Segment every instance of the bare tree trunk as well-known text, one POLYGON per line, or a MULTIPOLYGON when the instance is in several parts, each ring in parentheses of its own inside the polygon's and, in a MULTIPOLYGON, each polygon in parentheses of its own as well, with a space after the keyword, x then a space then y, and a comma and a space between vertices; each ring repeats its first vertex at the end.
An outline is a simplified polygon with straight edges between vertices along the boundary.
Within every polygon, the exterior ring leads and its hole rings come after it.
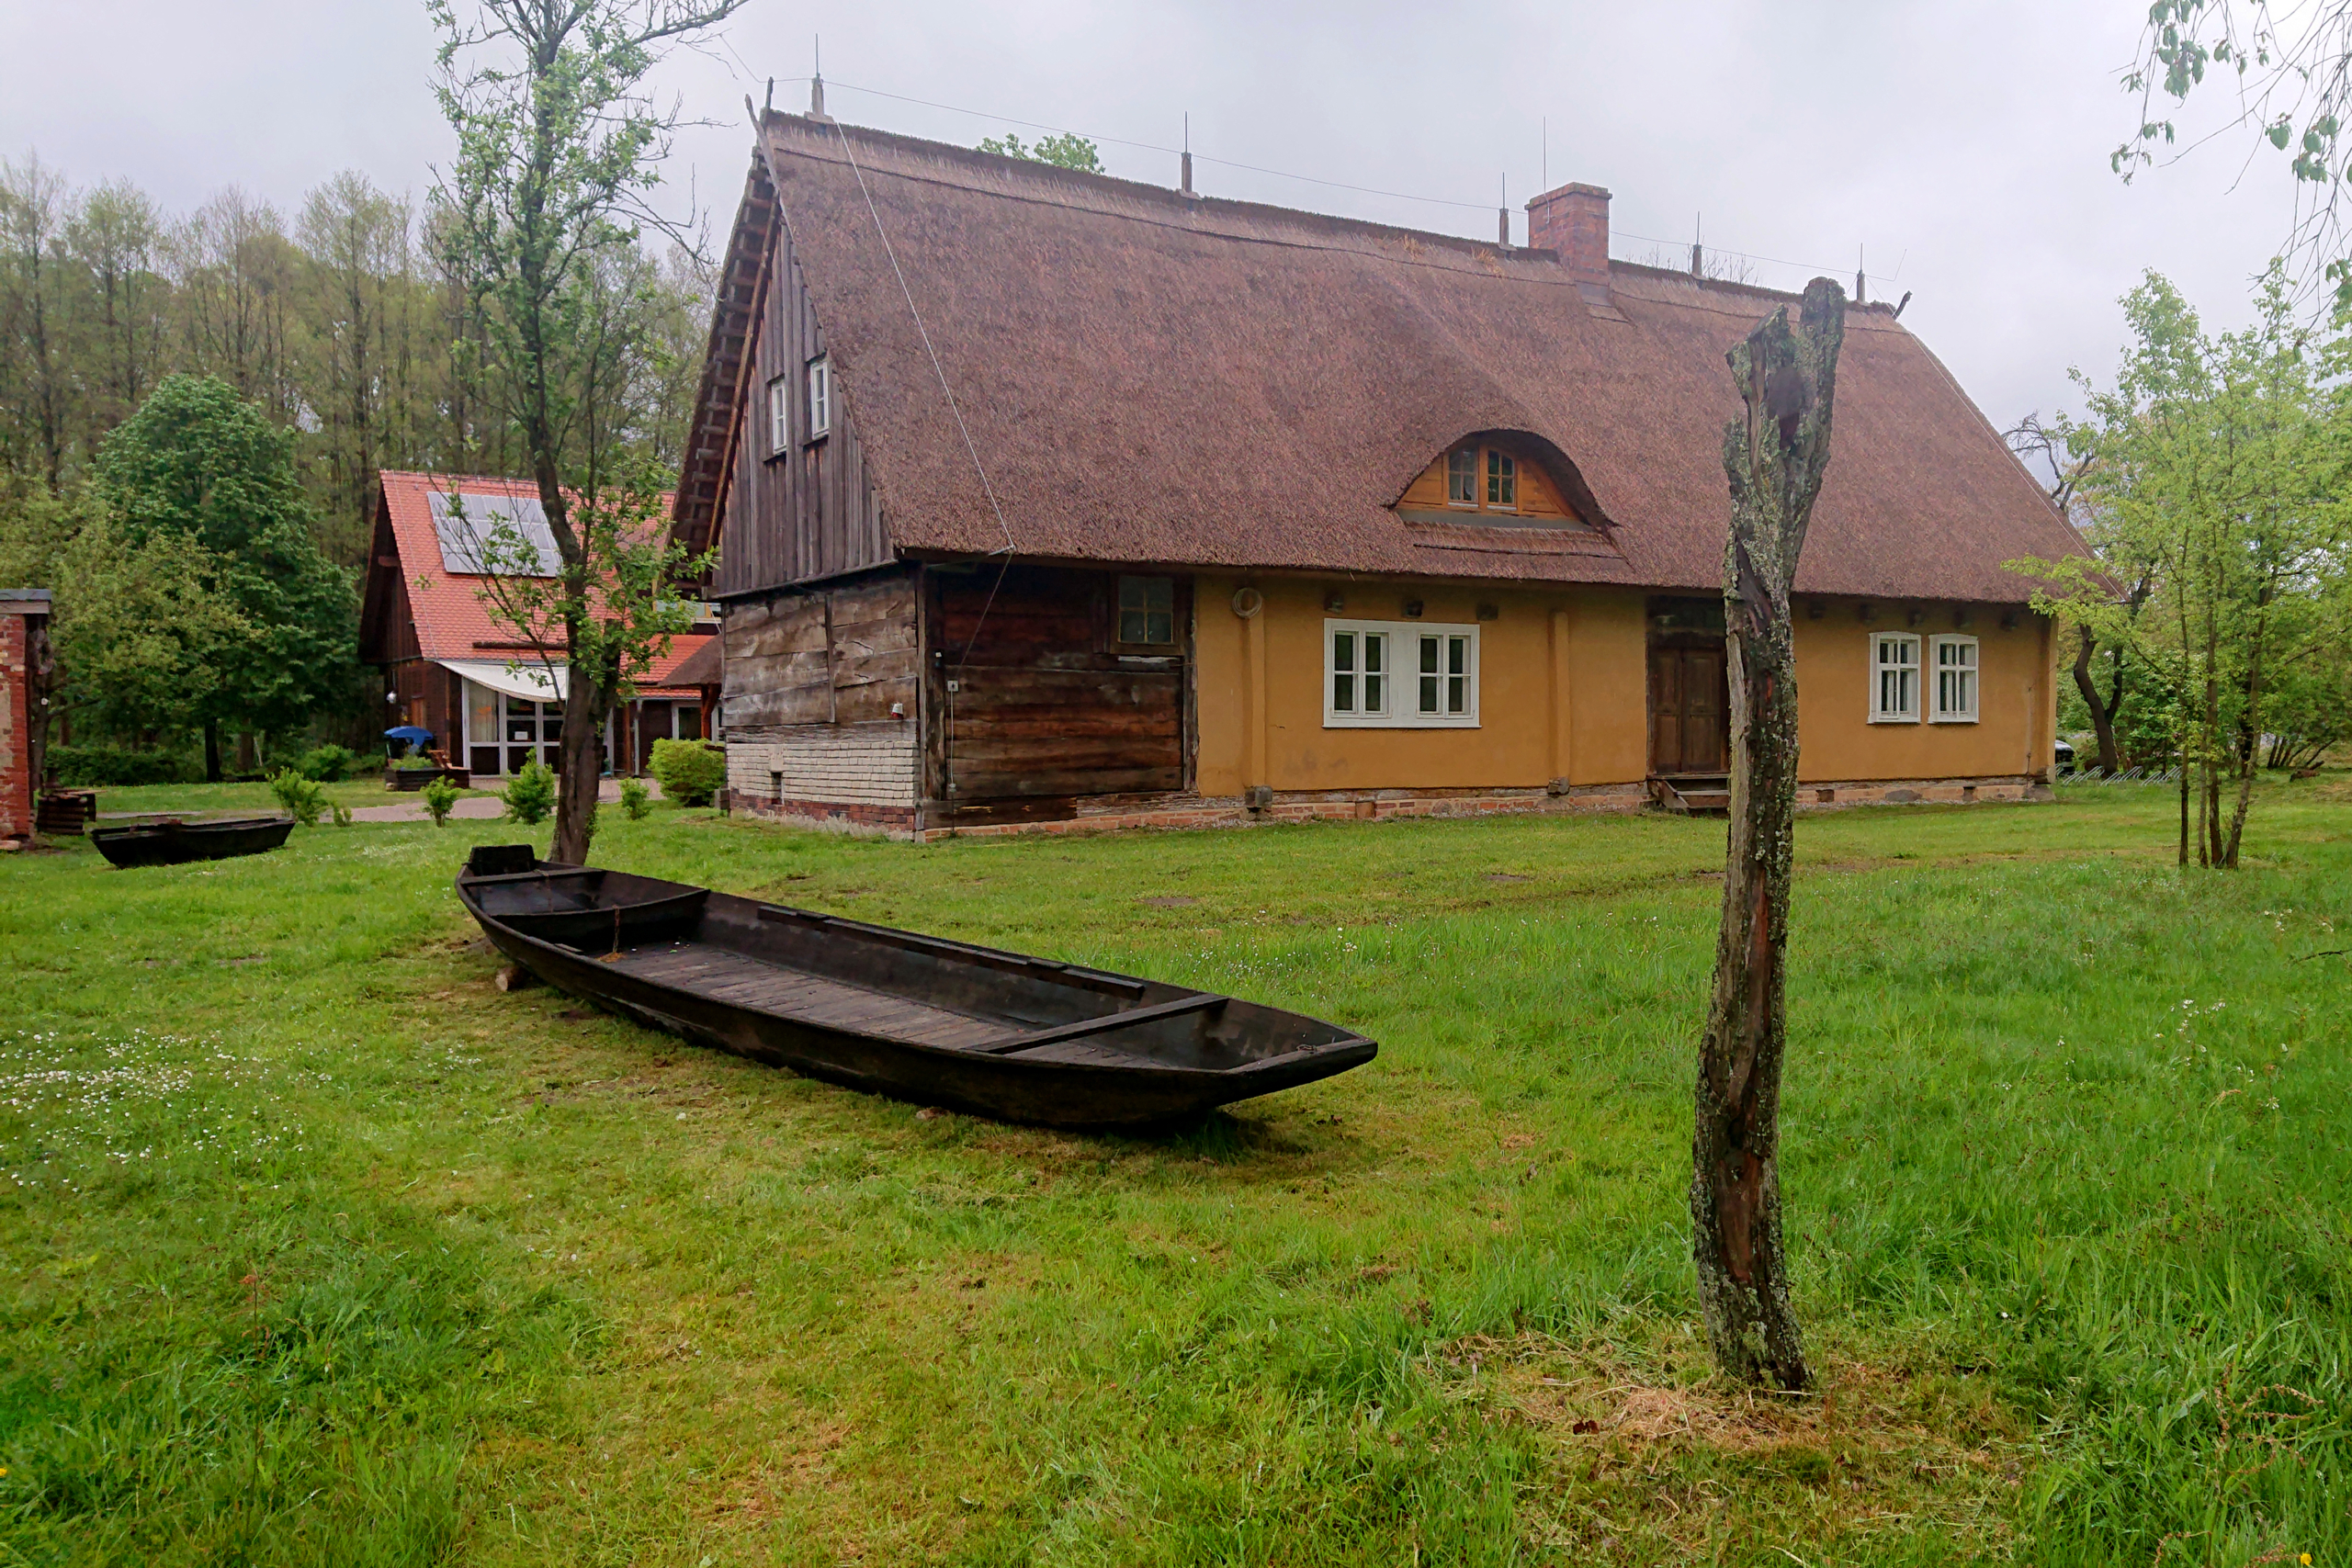
POLYGON ((2073 669, 2074 680, 2090 715, 2097 736, 2101 771, 2110 776, 2120 770, 2120 754, 2115 738, 2114 713, 2098 692, 2090 669, 2098 642, 2088 626, 2078 627, 2078 648, 2073 669))
POLYGON ((1726 426, 1724 459, 1733 503, 1725 565, 1727 652, 1733 760, 1727 860, 1713 997, 1700 1050, 1690 1194, 1693 1253, 1702 1314, 1715 1361, 1727 1376, 1798 1390, 1811 1381, 1790 1294, 1777 1175, 1777 1117, 1785 1035, 1783 989, 1799 735, 1790 597, 1813 503, 1828 460, 1836 370, 1842 337, 1846 297, 1834 282, 1817 277, 1806 288, 1793 331, 1784 306, 1761 323, 1726 356, 1746 403, 1746 421, 1726 426))

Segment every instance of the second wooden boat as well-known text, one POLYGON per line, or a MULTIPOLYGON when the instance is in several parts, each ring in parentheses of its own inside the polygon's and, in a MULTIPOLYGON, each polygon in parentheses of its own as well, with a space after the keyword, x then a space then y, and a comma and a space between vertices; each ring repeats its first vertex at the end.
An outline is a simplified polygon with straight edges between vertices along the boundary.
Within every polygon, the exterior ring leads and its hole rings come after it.
POLYGON ((651 1026, 822 1080, 1010 1121, 1074 1128, 1154 1124, 1324 1078, 1373 1059, 1375 1043, 1337 1024, 1218 995, 618 873, 537 861, 529 846, 485 846, 474 850, 456 890, 493 945, 546 983, 651 1026))
POLYGON ((284 844, 295 822, 290 817, 264 817, 192 822, 171 818, 116 828, 94 828, 87 836, 108 862, 119 868, 180 863, 237 857, 273 851, 284 844))

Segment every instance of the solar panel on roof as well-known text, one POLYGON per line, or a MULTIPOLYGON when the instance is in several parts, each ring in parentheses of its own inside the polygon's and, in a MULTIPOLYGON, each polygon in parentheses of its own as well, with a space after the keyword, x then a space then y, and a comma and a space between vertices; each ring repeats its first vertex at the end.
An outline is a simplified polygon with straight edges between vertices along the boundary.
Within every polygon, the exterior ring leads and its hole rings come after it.
MULTIPOLYGON (((519 575, 552 576, 561 558, 539 499, 508 494, 462 491, 454 493, 435 492, 428 500, 445 570, 454 573, 482 575, 491 551, 491 541, 502 525, 510 525, 521 536, 523 547, 536 553, 537 569, 519 575)), ((499 564, 511 566, 518 548, 512 539, 502 542, 499 564)))

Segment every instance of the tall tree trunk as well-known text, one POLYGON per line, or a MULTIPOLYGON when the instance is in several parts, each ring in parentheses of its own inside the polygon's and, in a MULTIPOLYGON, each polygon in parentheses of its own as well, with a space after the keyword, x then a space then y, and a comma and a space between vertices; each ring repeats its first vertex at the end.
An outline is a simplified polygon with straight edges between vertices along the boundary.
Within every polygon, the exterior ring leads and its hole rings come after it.
POLYGON ((1836 283, 1818 277, 1807 287, 1793 331, 1784 306, 1762 322, 1726 356, 1746 404, 1746 419, 1725 428, 1724 463, 1733 502, 1725 563, 1726 641, 1733 759, 1727 859, 1713 996, 1700 1050, 1690 1194, 1693 1252, 1701 1305, 1712 1350, 1722 1371, 1739 1380, 1800 1389, 1811 1381, 1790 1294, 1777 1174, 1777 1114, 1785 1042, 1784 971, 1798 750, 1798 713, 1789 599, 1814 501, 1828 460, 1836 373, 1846 300, 1836 283))
POLYGON ((2078 627, 2078 647, 2073 669, 2073 677, 2093 722, 2099 751, 2099 768, 2110 777, 2120 770, 2120 753, 2116 743, 2114 712, 2099 693, 2092 674, 2092 662, 2097 645, 2096 637, 2087 626, 2078 627))
POLYGON ((220 783, 223 776, 221 759, 220 728, 217 720, 208 719, 203 728, 205 779, 209 783, 220 783))

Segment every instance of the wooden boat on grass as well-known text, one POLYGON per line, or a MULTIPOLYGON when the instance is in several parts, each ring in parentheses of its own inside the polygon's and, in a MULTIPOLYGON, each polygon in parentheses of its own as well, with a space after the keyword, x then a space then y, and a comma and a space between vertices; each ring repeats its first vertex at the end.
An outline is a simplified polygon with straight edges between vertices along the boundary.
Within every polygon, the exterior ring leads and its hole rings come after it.
POLYGON ((273 816, 196 821, 170 818, 112 828, 94 828, 87 836, 108 862, 119 868, 170 864, 232 858, 269 852, 283 845, 295 823, 291 817, 273 816))
POLYGON ((1332 1076, 1374 1058, 1375 1044, 1338 1025, 1219 995, 899 931, 617 872, 539 862, 528 845, 477 847, 457 882, 458 897, 504 955, 546 983, 650 1026, 822 1080, 1008 1121, 1067 1127, 1129 1126, 1163 1122, 1332 1076))

